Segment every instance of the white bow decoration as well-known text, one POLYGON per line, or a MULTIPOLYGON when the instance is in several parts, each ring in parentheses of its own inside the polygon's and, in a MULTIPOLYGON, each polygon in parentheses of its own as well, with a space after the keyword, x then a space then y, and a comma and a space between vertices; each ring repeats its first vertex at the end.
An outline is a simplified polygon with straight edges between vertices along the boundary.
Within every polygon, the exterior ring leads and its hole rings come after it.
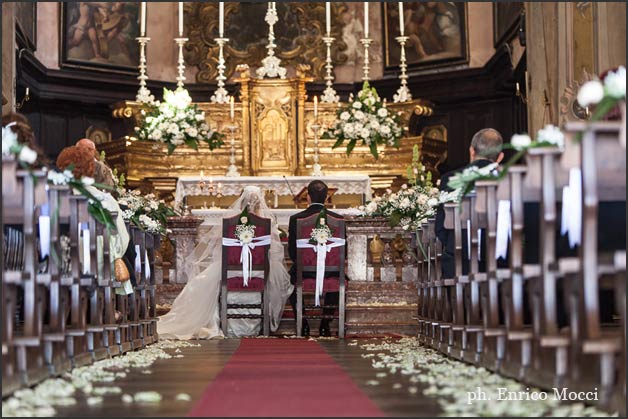
POLYGON ((244 287, 248 287, 248 281, 251 276, 252 266, 252 257, 251 250, 258 246, 263 246, 270 245, 271 241, 271 235, 263 235, 265 236, 253 237, 251 241, 246 243, 236 238, 223 238, 221 243, 225 246, 232 247, 242 247, 240 258, 240 262, 242 263, 242 269, 243 283, 244 287))
POLYGON ((345 244, 345 239, 330 237, 328 239, 328 243, 318 243, 315 245, 310 243, 308 239, 297 239, 297 248, 312 248, 317 254, 316 279, 315 306, 320 306, 320 297, 323 293, 323 287, 327 253, 331 251, 332 248, 344 246, 345 244))
POLYGON ((582 232, 582 185, 581 172, 579 168, 571 168, 569 174, 569 184, 563 188, 563 197, 561 220, 561 235, 568 234, 570 248, 580 245, 582 232))

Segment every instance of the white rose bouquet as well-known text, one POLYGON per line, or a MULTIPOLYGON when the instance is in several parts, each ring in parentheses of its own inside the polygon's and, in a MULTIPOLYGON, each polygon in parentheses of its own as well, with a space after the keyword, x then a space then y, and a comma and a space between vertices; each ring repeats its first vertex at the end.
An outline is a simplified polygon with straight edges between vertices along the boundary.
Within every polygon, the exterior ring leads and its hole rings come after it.
POLYGON ((17 123, 11 122, 2 128, 2 155, 8 156, 12 155, 24 169, 30 169, 32 165, 36 162, 38 157, 37 152, 32 149, 27 145, 19 142, 17 133, 11 128, 17 123))
POLYGON ((224 135, 211 129, 206 122, 204 112, 198 110, 197 106, 192 104, 192 100, 187 90, 180 88, 173 91, 164 88, 163 102, 146 102, 142 111, 143 118, 141 123, 135 130, 137 135, 140 140, 160 142, 166 144, 168 148, 168 154, 172 154, 176 147, 184 144, 196 150, 200 141, 208 144, 210 151, 224 144, 224 135))
POLYGON ((167 224, 167 218, 178 215, 176 211, 170 207, 162 200, 157 200, 154 194, 142 195, 140 190, 128 191, 119 187, 118 192, 119 196, 118 203, 123 211, 122 214, 124 219, 132 223, 141 229, 152 233, 156 233, 165 236, 168 232, 166 228, 167 224))
POLYGON ((358 142, 369 147, 371 153, 376 160, 378 156, 378 145, 389 145, 397 148, 404 131, 400 125, 398 116, 387 108, 378 95, 376 90, 365 81, 362 89, 355 99, 351 96, 349 102, 346 106, 339 108, 336 115, 337 119, 335 125, 323 133, 322 138, 337 139, 332 148, 337 148, 347 141, 347 156, 351 153, 358 142))
POLYGON ((322 210, 317 218, 315 225, 313 229, 310 234, 310 238, 309 242, 314 245, 321 244, 326 244, 328 240, 332 237, 333 233, 326 221, 326 214, 325 210, 322 210))
POLYGON ((255 232, 256 226, 250 223, 248 213, 248 207, 245 207, 240 216, 239 221, 236 227, 235 232, 235 237, 239 240, 244 244, 251 243, 255 236, 255 232))
POLYGON ((625 101, 626 95, 626 68, 621 66, 615 71, 609 71, 604 78, 603 83, 598 80, 587 81, 580 89, 577 96, 577 100, 579 105, 585 108, 590 106, 594 106, 594 110, 590 120, 596 121, 601 119, 609 112, 621 101, 625 101))

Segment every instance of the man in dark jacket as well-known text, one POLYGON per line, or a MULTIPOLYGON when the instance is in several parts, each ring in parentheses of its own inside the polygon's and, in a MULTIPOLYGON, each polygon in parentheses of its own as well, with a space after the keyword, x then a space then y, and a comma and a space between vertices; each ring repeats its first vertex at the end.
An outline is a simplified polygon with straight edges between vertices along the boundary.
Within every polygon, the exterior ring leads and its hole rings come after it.
MULTIPOLYGON (((296 242, 298 238, 296 228, 298 219, 306 218, 314 214, 318 214, 325 207, 324 203, 327 197, 328 188, 326 184, 319 180, 313 180, 308 186, 308 208, 290 217, 289 224, 289 232, 288 249, 290 258, 293 263, 290 270, 291 282, 294 286, 296 282, 297 270, 296 262, 297 250, 296 242)), ((337 305, 339 300, 339 292, 332 293, 326 292, 324 300, 324 305, 337 305)), ((322 319, 319 331, 321 336, 330 336, 329 323, 330 319, 322 319)), ((296 288, 290 297, 290 300, 295 318, 296 320, 296 309, 297 303, 296 288)), ((304 318, 302 328, 302 336, 309 336, 309 324, 304 318)), ((327 214, 332 217, 342 219, 342 216, 331 211, 327 210, 327 214)), ((324 315, 334 315, 334 308, 322 310, 324 315)), ((316 273, 310 272, 304 272, 302 276, 314 278, 316 273)))
MULTIPOLYGON (((491 128, 487 128, 479 131, 473 136, 469 150, 470 158, 470 164, 461 169, 445 173, 441 176, 440 187, 441 191, 451 191, 452 189, 447 186, 450 178, 456 174, 469 167, 476 167, 481 168, 493 163, 500 163, 504 156, 502 150, 503 140, 501 134, 496 130, 491 128)), ((441 260, 442 274, 444 278, 453 278, 455 275, 455 243, 453 230, 445 229, 444 224, 445 214, 442 204, 437 210, 435 223, 436 235, 443 245, 443 252, 441 260)), ((466 229, 462 229, 463 272, 465 275, 468 271, 468 267, 467 240, 466 229)), ((484 242, 484 234, 481 241, 484 242)), ((485 247, 480 243, 481 248, 485 247)))

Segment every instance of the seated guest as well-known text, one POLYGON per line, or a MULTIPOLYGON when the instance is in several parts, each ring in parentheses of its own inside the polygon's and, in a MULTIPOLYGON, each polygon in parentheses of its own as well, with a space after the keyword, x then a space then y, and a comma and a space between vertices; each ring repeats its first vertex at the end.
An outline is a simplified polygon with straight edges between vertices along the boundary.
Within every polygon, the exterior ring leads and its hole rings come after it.
MULTIPOLYGON (((325 207, 324 203, 327 197, 328 188, 326 184, 319 180, 313 180, 308 186, 308 208, 303 211, 291 216, 289 222, 289 241, 288 245, 289 255, 293 263, 290 269, 290 277, 292 285, 296 284, 297 274, 296 264, 297 248, 296 242, 298 238, 296 228, 298 219, 306 218, 321 211, 325 207)), ((324 305, 337 305, 339 301, 339 292, 326 292, 324 300, 324 305)), ((325 318, 321 320, 319 332, 321 336, 330 336, 331 334, 329 329, 330 319, 325 318)), ((296 287, 289 299, 291 303, 295 319, 297 315, 296 310, 297 304, 296 287)), ((304 318, 302 328, 302 336, 309 336, 309 324, 304 318)), ((315 278, 316 274, 313 272, 303 272, 303 278, 315 278)), ((335 310, 332 308, 326 308, 322 311, 324 315, 333 315, 335 310)), ((344 218, 340 215, 328 210, 327 214, 335 218, 344 218)))
POLYGON ((91 176, 94 177, 96 183, 109 186, 113 188, 115 184, 114 176, 112 171, 107 165, 104 161, 100 160, 98 152, 95 144, 91 139, 83 138, 76 143, 76 146, 80 147, 84 147, 92 152, 95 163, 95 167, 94 174, 91 176))
MULTIPOLYGON (((117 234, 111 237, 110 242, 110 248, 111 256, 114 260, 123 258, 129 245, 130 239, 121 210, 115 198, 108 192, 99 190, 91 185, 85 188, 93 195, 98 198, 105 209, 117 213, 116 219, 114 221, 116 226, 117 234)), ((57 165, 59 169, 64 170, 71 166, 75 178, 90 177, 94 172, 95 162, 92 151, 85 147, 71 146, 62 150, 57 159, 57 165)), ((115 292, 122 295, 133 294, 133 287, 131 281, 128 280, 123 283, 123 289, 117 288, 115 292)))
MULTIPOLYGON (((491 128, 487 128, 479 131, 473 136, 469 150, 470 158, 470 164, 461 169, 445 173, 441 176, 440 187, 441 191, 452 191, 447 185, 451 177, 469 167, 476 167, 481 168, 493 163, 500 163, 504 156, 502 150, 503 140, 501 134, 496 130, 491 128)), ((442 274, 444 278, 453 278, 455 275, 455 242, 453 230, 445 229, 444 224, 445 214, 442 204, 437 210, 435 223, 436 235, 443 245, 443 251, 441 259, 442 274)), ((463 266, 463 273, 468 273, 468 263, 466 229, 464 229, 462 234, 463 266)), ((482 249, 481 254, 484 255, 484 245, 480 244, 482 249)), ((482 242, 484 242, 484 236, 482 236, 482 242)))

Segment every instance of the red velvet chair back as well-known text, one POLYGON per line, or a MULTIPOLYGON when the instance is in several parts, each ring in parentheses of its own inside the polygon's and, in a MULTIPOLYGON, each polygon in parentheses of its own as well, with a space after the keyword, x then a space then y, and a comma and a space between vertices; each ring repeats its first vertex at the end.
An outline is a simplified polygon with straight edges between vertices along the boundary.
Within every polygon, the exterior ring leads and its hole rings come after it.
MULTIPOLYGON (((223 258, 223 264, 226 258, 226 266, 229 270, 241 268, 240 256, 242 248, 234 246, 223 246, 223 258)), ((257 246, 252 251, 252 270, 264 270, 267 259, 268 250, 270 246, 257 246)), ((249 214, 248 217, 250 223, 256 226, 255 231, 255 237, 258 237, 270 234, 270 219, 259 217, 254 214, 249 214)), ((235 239, 235 232, 240 216, 239 215, 223 220, 223 237, 235 239)))
MULTIPOLYGON (((346 246, 339 246, 331 249, 326 258, 326 268, 332 268, 334 272, 340 272, 340 267, 344 265, 344 258, 346 246)), ((315 214, 309 217, 297 220, 297 239, 310 239, 310 235, 315 226, 319 214, 315 214)), ((316 271, 317 254, 311 249, 301 249, 297 248, 297 259, 300 253, 300 264, 304 271, 316 271)), ((345 223, 343 219, 333 217, 328 215, 327 220, 327 224, 330 228, 332 232, 332 237, 337 238, 345 239, 345 223)))

